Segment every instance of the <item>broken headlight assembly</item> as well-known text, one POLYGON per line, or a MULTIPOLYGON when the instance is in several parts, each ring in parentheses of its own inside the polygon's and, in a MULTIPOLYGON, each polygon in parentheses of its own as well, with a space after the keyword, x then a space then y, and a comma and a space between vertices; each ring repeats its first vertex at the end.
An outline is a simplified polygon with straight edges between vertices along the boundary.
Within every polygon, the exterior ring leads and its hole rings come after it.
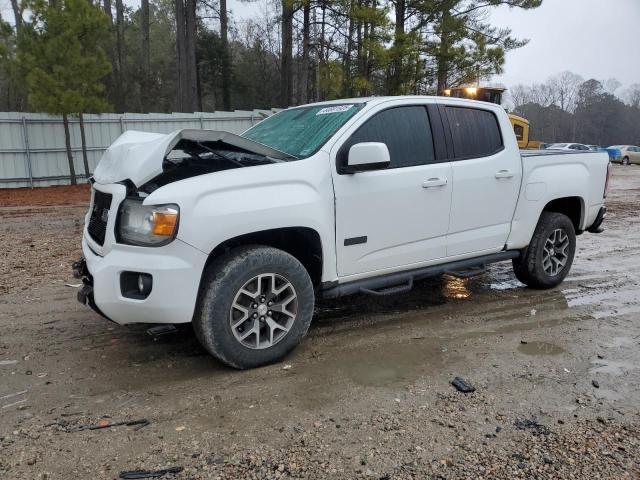
POLYGON ((117 225, 117 236, 118 242, 132 245, 145 246, 160 246, 165 245, 174 239, 178 229, 179 208, 176 204, 160 205, 143 205, 142 199, 126 199, 120 206, 117 225))

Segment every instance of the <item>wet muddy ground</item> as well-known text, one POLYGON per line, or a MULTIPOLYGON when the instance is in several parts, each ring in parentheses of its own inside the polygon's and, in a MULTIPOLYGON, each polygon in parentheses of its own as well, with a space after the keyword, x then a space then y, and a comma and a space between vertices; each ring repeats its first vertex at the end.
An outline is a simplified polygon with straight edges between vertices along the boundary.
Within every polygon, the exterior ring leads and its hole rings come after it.
POLYGON ((15 202, 0 208, 0 479, 61 478, 116 478, 125 470, 183 467, 182 471, 163 478, 197 479, 204 478, 640 478, 640 167, 616 167, 605 233, 581 235, 572 272, 561 287, 543 292, 527 289, 514 278, 509 262, 495 265, 483 276, 464 280, 447 276, 418 283, 411 293, 383 299, 359 296, 319 304, 309 337, 285 362, 243 373, 226 368, 204 353, 188 327, 156 339, 146 333, 146 326, 119 327, 77 304, 69 264, 78 257, 85 204, 56 206, 15 202), (475 386, 476 392, 462 395, 449 384, 458 375, 475 386), (144 419, 150 423, 89 430, 86 426, 144 419))

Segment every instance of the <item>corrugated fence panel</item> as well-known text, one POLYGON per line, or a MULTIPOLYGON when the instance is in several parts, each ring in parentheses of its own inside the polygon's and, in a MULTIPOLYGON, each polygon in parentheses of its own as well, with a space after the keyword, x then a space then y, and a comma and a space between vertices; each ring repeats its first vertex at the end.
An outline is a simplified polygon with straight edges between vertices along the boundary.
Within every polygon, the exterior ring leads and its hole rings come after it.
MULTIPOLYGON (((0 114, 0 188, 11 188, 35 186, 67 185, 70 181, 63 122, 62 118, 44 114, 32 113, 7 112, 0 114)), ((221 130, 239 134, 278 110, 261 110, 225 112, 206 112, 162 114, 84 114, 84 121, 89 175, 93 172, 105 149, 125 130, 135 130, 160 133, 167 133, 182 129, 203 129, 221 130)), ((77 182, 86 181, 79 121, 77 117, 69 117, 71 146, 77 182)))

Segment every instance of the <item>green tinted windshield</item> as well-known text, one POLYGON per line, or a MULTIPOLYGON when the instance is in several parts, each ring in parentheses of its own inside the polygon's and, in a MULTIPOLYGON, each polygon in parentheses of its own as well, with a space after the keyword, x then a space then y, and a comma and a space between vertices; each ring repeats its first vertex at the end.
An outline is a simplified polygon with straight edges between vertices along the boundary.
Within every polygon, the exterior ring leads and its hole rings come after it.
POLYGON ((276 114, 266 119, 242 134, 243 137, 273 148, 299 158, 303 158, 313 154, 350 118, 365 104, 326 104, 324 105, 289 109, 276 114))

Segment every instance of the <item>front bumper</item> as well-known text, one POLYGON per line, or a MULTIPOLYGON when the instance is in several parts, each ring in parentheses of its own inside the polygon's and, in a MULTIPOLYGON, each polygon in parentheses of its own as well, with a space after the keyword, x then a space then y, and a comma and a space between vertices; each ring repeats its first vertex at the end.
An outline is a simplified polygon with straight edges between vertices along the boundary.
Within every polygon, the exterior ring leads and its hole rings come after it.
MULTIPOLYGON (((119 324, 144 323, 186 323, 191 321, 195 307, 202 273, 208 256, 195 248, 177 239, 163 247, 142 247, 114 244, 106 255, 102 256, 95 254, 83 236, 82 247, 87 269, 82 276, 84 285, 78 295, 78 300, 109 319, 119 324), (150 274, 154 280, 150 294, 144 299, 127 298, 122 295, 120 283, 120 274, 126 271, 130 271, 150 274)), ((76 270, 82 269, 80 264, 76 270)))

